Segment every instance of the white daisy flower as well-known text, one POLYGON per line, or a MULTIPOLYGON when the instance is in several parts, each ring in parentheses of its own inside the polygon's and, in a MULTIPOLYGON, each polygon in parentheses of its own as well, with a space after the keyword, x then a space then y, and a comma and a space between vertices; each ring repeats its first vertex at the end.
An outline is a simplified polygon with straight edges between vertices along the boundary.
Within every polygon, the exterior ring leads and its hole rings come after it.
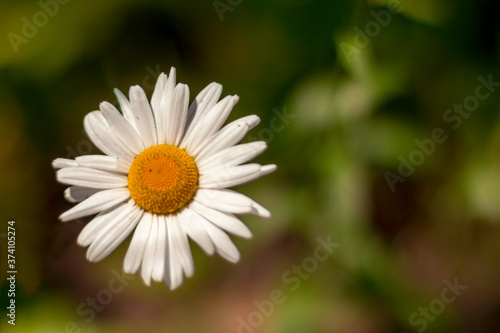
POLYGON ((140 273, 145 283, 164 280, 172 290, 182 285, 184 276, 193 276, 194 266, 188 238, 198 244, 203 251, 210 255, 216 253, 230 262, 237 262, 241 256, 227 233, 244 238, 252 237, 251 231, 234 214, 254 214, 266 218, 270 217, 269 211, 248 197, 228 188, 251 181, 276 170, 276 165, 244 164, 264 151, 268 146, 262 141, 236 145, 261 120, 255 115, 246 116, 222 127, 240 97, 228 96, 218 102, 222 89, 220 84, 212 83, 202 90, 189 107, 189 87, 176 81, 176 71, 173 67, 168 76, 162 73, 159 77, 150 102, 140 86, 131 86, 128 100, 118 89, 114 90, 123 113, 108 102, 100 103, 100 110, 87 114, 84 120, 84 127, 90 139, 105 155, 88 155, 70 159, 59 158, 53 161, 59 183, 70 185, 65 192, 66 200, 78 204, 60 216, 62 222, 97 214, 83 229, 78 238, 78 244, 88 246, 87 259, 96 263, 111 253, 129 234, 134 232, 122 266, 127 273, 140 273))

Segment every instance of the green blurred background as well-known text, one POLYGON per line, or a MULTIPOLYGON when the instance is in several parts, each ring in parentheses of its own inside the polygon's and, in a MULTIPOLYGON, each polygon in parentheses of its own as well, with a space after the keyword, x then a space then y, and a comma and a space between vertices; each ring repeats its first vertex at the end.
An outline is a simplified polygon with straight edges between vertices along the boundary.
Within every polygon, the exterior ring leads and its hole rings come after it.
POLYGON ((500 224, 500 92, 499 85, 481 86, 483 80, 500 81, 500 24, 498 7, 494 1, 378 0, 361 1, 291 0, 124 1, 25 1, 0 2, 0 177, 2 309, 1 332, 287 332, 500 332, 500 224), (255 161, 279 164, 278 172, 238 189, 268 207, 274 215, 268 220, 247 216, 242 218, 254 233, 252 241, 235 239, 243 258, 234 266, 217 257, 207 257, 194 246, 196 274, 173 293, 161 282, 146 288, 138 275, 118 284, 122 289, 110 293, 109 283, 116 280, 129 240, 98 265, 85 261, 85 249, 76 246, 76 237, 88 220, 60 223, 57 216, 72 206, 63 199, 64 186, 57 183, 50 163, 54 158, 96 153, 83 131, 82 118, 104 100, 116 103, 112 88, 128 91, 129 85, 140 84, 150 97, 157 75, 175 65, 179 81, 189 84, 192 98, 212 80, 224 85, 224 94, 238 94, 241 98, 229 120, 255 113, 263 119, 245 140, 267 140, 270 148, 255 161), (16 220, 16 326, 7 324, 6 236, 8 220, 16 220), (327 260, 311 264, 319 237, 341 244, 327 260), (274 289, 282 293, 281 304, 270 305, 274 289), (433 131, 441 129, 440 142, 431 143, 433 131), (466 285, 454 295, 448 284, 466 285), (92 311, 91 299, 101 299, 92 311))

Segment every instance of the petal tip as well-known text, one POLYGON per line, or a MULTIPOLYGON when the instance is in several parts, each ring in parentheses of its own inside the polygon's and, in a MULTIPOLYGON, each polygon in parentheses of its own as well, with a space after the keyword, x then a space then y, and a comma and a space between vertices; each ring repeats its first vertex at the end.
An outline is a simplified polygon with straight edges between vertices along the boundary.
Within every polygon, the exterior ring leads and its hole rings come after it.
POLYGON ((277 165, 275 164, 268 164, 270 165, 265 165, 260 168, 261 175, 266 175, 271 173, 277 170, 277 165))
POLYGON ((71 218, 69 212, 70 214, 71 209, 70 209, 59 215, 59 217, 58 217, 61 222, 67 222, 71 220, 73 220, 73 218, 71 218))
POLYGON ((267 219, 271 217, 271 212, 268 210, 261 206, 260 207, 254 206, 253 208, 255 212, 256 215, 260 217, 265 218, 267 219))
POLYGON ((71 203, 75 203, 77 202, 71 195, 71 188, 69 187, 67 188, 66 188, 64 192, 64 196, 67 201, 71 203))
POLYGON ((257 126, 260 122, 261 120, 259 116, 255 115, 251 115, 248 120, 247 123, 250 129, 252 129, 257 126))

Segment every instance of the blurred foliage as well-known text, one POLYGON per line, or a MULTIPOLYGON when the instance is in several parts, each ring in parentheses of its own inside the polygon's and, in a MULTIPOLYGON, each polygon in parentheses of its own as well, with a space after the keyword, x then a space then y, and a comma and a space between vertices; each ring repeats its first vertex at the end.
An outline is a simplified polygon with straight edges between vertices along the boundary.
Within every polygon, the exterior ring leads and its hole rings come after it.
POLYGON ((2 282, 6 277, 6 221, 16 220, 18 283, 16 327, 7 324, 5 313, 7 283, 2 283, 2 332, 245 332, 240 323, 259 312, 263 323, 245 330, 249 332, 414 332, 424 328, 410 317, 441 297, 446 281, 457 279, 468 288, 425 325, 428 332, 496 332, 500 330, 500 269, 498 265, 500 226, 500 92, 494 90, 475 110, 453 122, 446 119, 447 111, 475 94, 479 76, 500 81, 500 23, 495 1, 370 0, 364 1, 295 0, 258 2, 242 1, 70 1, 61 5, 52 0, 40 1, 1 2, 0 29, 5 37, 0 41, 0 119, 2 282), (76 246, 76 238, 87 219, 61 224, 56 217, 71 206, 63 200, 63 186, 56 183, 50 163, 55 158, 98 153, 83 133, 82 118, 104 100, 116 102, 111 89, 127 90, 130 85, 140 84, 150 96, 157 75, 175 65, 179 81, 189 84, 192 97, 212 80, 224 84, 224 94, 238 94, 241 98, 230 119, 253 113, 263 118, 261 124, 248 135, 248 140, 267 140, 270 147, 257 161, 278 164, 278 172, 239 189, 272 210, 271 220, 243 217, 256 236, 251 241, 235 239, 243 258, 237 266, 205 255, 193 246, 197 274, 173 293, 160 283, 148 289, 136 275, 94 318, 78 310, 89 309, 85 302, 101 293, 120 270, 128 241, 100 264, 86 263, 83 249, 76 246), (314 254, 318 239, 329 237, 341 246, 293 291, 283 274, 314 254), (398 175, 402 162, 423 149, 414 142, 428 140, 435 129, 442 129, 447 139, 435 147, 411 173, 391 189, 386 172, 398 175), (287 298, 265 317, 253 302, 264 302, 276 288, 287 298), (42 22, 26 38, 26 22, 42 22))

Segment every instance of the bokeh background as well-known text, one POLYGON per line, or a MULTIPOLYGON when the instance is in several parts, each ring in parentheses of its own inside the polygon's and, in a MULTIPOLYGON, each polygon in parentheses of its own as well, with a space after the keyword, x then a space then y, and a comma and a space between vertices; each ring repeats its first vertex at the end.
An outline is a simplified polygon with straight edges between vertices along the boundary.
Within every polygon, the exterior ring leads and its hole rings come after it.
POLYGON ((116 0, 88 1, 21 1, 0 2, 0 208, 2 301, 1 332, 287 332, 500 332, 500 116, 500 86, 479 87, 482 79, 500 82, 500 23, 496 1, 375 0, 163 1, 116 0), (50 162, 55 158, 98 153, 83 132, 82 118, 104 100, 116 103, 112 88, 127 91, 132 84, 142 85, 150 97, 157 75, 175 65, 179 81, 189 84, 192 97, 211 81, 222 83, 225 94, 238 94, 241 98, 229 120, 257 113, 263 120, 244 140, 267 140, 270 148, 255 161, 279 164, 278 172, 238 189, 268 207, 274 215, 268 220, 247 216, 242 218, 254 233, 253 240, 234 239, 242 254, 241 262, 234 266, 217 257, 207 257, 193 245, 196 274, 173 293, 161 282, 148 289, 137 275, 117 284, 121 291, 109 293, 109 284, 120 271, 129 239, 100 264, 86 262, 84 249, 76 246, 76 237, 88 220, 60 223, 57 216, 72 205, 63 200, 64 186, 56 182, 50 162), (6 233, 8 220, 16 220, 17 313, 16 326, 7 324, 6 233), (340 244, 327 260, 311 264, 319 238, 340 244), (269 305, 274 289, 282 293, 280 304, 269 305), (436 128, 445 142, 429 143, 436 128), (448 284, 462 285, 453 295, 448 284), (91 299, 100 299, 92 311, 91 299), (427 143, 422 149, 415 140, 427 143))

